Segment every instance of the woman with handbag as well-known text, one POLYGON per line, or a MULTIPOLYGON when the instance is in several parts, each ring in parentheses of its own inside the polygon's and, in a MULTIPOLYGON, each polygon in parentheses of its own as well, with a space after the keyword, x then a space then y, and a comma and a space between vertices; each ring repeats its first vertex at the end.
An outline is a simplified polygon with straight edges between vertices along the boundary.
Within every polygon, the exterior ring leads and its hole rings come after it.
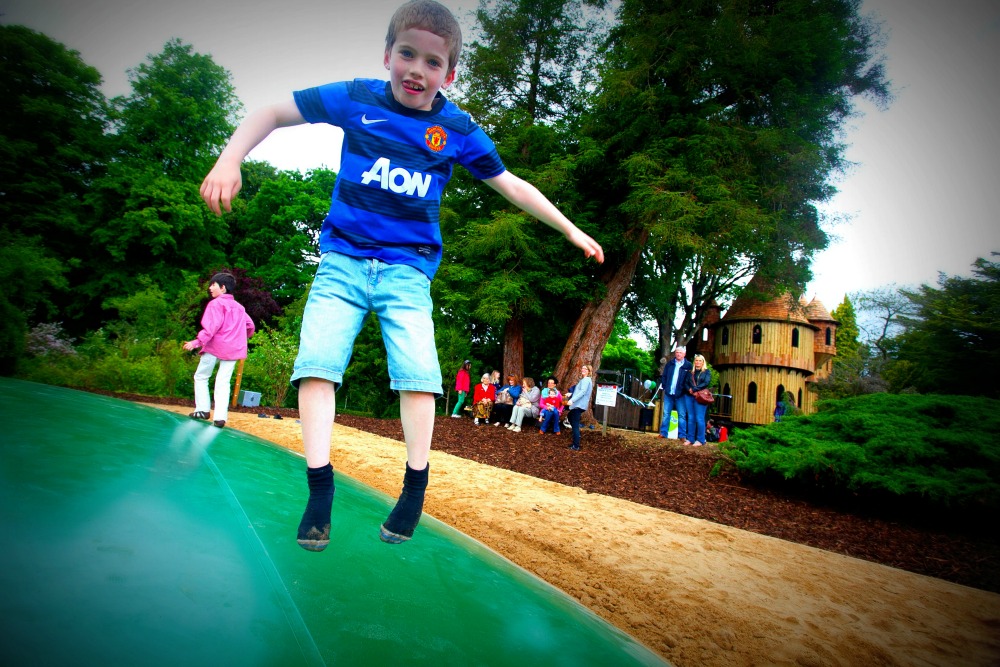
POLYGON ((712 373, 706 366, 705 356, 695 354, 692 371, 685 379, 686 400, 688 401, 688 433, 693 433, 694 439, 692 445, 697 447, 704 445, 706 434, 706 416, 709 404, 713 401, 709 387, 712 379, 712 373))
POLYGON ((514 375, 507 375, 507 385, 497 391, 494 405, 491 412, 489 421, 493 422, 494 426, 498 426, 509 423, 514 405, 521 393, 521 386, 514 375))
POLYGON ((505 426, 510 430, 516 432, 520 432, 523 421, 526 417, 528 418, 537 419, 539 415, 539 407, 540 391, 532 377, 525 377, 522 381, 521 386, 522 390, 512 410, 510 423, 505 426))

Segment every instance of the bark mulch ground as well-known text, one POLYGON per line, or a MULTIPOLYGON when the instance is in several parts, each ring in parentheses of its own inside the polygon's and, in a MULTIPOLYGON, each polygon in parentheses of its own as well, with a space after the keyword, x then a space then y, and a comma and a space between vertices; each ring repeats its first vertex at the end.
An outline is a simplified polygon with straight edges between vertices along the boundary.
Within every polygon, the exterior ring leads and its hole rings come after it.
MULTIPOLYGON (((490 425, 474 426, 471 419, 436 418, 433 449, 467 459, 642 504, 994 592, 1000 592, 1000 538, 993 527, 981 521, 928 518, 926 514, 859 502, 829 502, 763 483, 742 479, 733 471, 711 474, 719 458, 714 447, 691 448, 644 433, 611 429, 603 436, 599 427, 584 430, 581 452, 569 452, 569 428, 560 435, 541 435, 535 428, 516 433, 490 425)), ((337 415, 340 424, 396 440, 404 440, 400 420, 337 415)), ((236 408, 240 411, 297 417, 296 410, 265 408, 236 408)), ((177 404, 178 400, 114 394, 124 399, 177 404)))

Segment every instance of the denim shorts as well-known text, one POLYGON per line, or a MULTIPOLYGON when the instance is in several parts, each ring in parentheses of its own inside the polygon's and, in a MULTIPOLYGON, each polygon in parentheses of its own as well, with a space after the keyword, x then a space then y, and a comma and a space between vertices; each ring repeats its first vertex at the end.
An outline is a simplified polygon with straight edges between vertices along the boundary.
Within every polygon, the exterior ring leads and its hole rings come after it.
POLYGON ((426 392, 441 396, 442 378, 435 342, 429 278, 416 268, 406 265, 385 263, 379 260, 354 258, 335 252, 327 252, 322 256, 305 306, 298 353, 291 380, 296 388, 302 378, 321 378, 340 385, 351 357, 355 340, 370 312, 378 317, 387 354, 390 386, 393 390, 426 392))

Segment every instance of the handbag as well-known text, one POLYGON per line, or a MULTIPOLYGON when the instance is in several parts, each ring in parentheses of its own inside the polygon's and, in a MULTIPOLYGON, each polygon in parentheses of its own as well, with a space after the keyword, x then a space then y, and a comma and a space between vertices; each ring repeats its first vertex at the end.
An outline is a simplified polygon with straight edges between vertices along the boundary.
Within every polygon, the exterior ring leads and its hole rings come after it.
POLYGON ((714 397, 709 389, 707 388, 696 391, 693 395, 697 403, 704 405, 711 405, 714 401, 714 397))

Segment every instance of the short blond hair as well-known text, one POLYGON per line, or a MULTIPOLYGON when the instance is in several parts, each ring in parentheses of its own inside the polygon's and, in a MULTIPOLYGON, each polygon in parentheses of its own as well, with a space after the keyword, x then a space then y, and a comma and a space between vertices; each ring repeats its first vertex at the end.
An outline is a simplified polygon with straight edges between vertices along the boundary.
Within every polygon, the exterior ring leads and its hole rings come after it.
POLYGON ((386 51, 391 50, 400 32, 414 28, 427 31, 444 39, 448 47, 449 57, 449 72, 457 66, 462 48, 462 33, 458 22, 449 9, 434 0, 411 0, 398 8, 391 18, 386 37, 386 51))

